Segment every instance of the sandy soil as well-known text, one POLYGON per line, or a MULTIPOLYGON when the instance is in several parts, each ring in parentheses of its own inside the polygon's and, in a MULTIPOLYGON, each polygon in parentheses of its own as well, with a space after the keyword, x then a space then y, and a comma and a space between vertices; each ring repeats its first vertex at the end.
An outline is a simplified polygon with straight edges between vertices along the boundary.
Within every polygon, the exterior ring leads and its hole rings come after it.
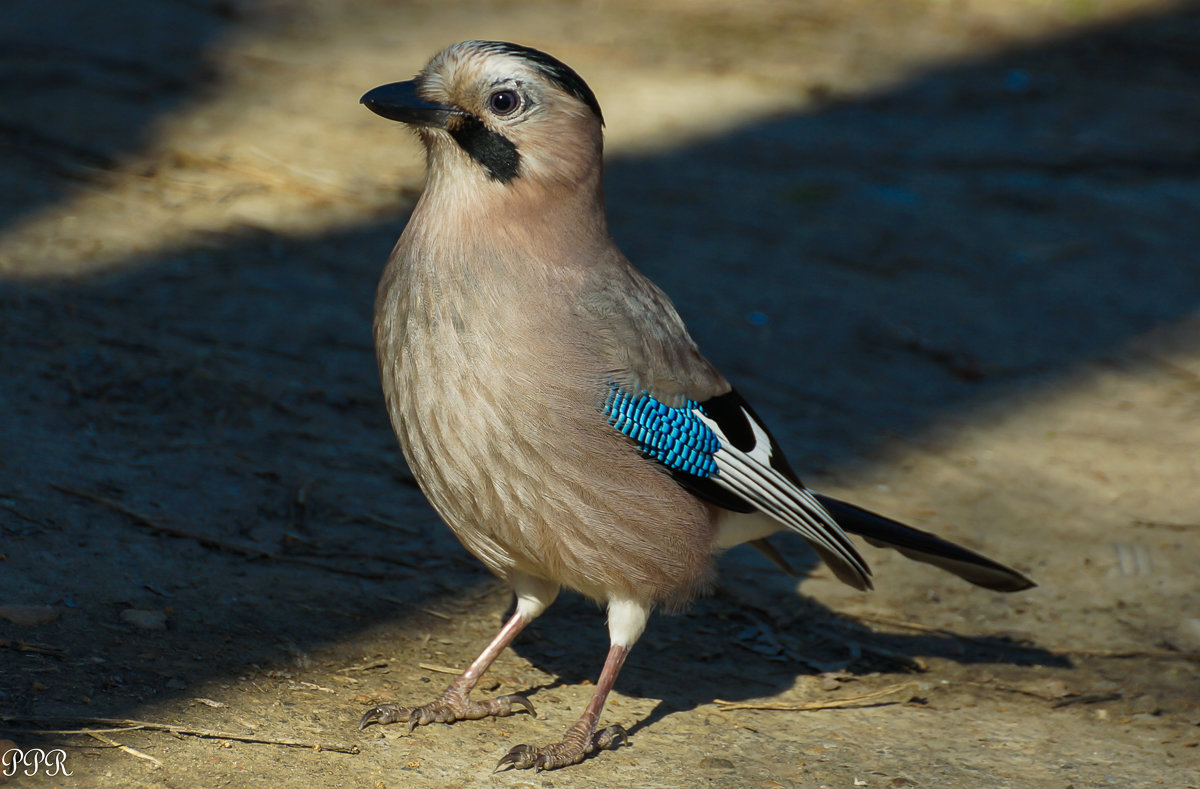
POLYGON ((0 741, 64 751, 70 776, 15 776, 17 787, 1086 787, 1200 787, 1200 317, 1200 8, 1189 3, 1026 0, 715 2, 464 3, 292 0, 7 0, 0 44, 0 741), (495 665, 484 692, 529 692, 541 715, 445 726, 354 729, 363 708, 378 700, 426 700, 473 657, 508 611, 510 599, 434 518, 408 476, 383 413, 368 329, 374 283, 422 180, 418 149, 403 131, 357 106, 364 89, 411 75, 444 44, 469 37, 506 38, 545 48, 570 63, 595 87, 608 117, 609 199, 613 231, 630 256, 672 294, 705 349, 768 420, 809 484, 942 533, 1035 575, 1040 588, 1013 597, 988 593, 886 553, 869 550, 880 588, 866 596, 835 583, 797 540, 781 546, 805 575, 798 584, 741 549, 723 559, 721 590, 680 615, 657 617, 629 661, 604 718, 629 728, 632 744, 556 773, 490 772, 512 744, 554 740, 584 706, 606 647, 602 611, 573 596, 560 601, 495 665), (734 709, 737 703, 825 707, 805 710, 734 709))

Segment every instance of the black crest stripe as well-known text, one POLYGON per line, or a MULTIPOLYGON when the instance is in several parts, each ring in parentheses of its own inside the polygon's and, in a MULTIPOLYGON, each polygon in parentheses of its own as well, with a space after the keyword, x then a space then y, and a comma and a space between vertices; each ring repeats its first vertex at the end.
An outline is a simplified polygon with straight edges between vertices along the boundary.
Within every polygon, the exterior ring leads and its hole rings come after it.
POLYGON ((544 76, 563 90, 579 99, 591 109, 603 125, 603 116, 596 96, 583 79, 570 67, 553 57, 539 50, 509 42, 492 42, 490 47, 496 51, 518 56, 537 67, 544 76))

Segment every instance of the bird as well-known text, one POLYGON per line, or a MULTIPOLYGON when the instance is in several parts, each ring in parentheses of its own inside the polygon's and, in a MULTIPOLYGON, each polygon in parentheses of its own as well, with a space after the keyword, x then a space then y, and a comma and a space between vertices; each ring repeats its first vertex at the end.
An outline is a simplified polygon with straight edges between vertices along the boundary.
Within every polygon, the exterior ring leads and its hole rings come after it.
POLYGON ((426 154, 426 184, 383 271, 376 295, 373 332, 385 404, 407 463, 428 501, 465 547, 515 592, 515 610, 477 659, 434 700, 416 707, 383 703, 364 712, 358 727, 399 722, 416 726, 536 711, 523 693, 476 700, 469 695, 492 661, 567 587, 606 606, 610 645, 588 706, 560 740, 546 745, 516 745, 501 758, 496 769, 558 769, 629 741, 621 725, 600 726, 602 710, 624 662, 655 609, 676 609, 713 587, 717 555, 746 542, 787 568, 767 537, 780 531, 798 533, 840 580, 859 590, 871 589, 871 570, 847 532, 990 589, 1012 593, 1035 585, 1026 575, 949 541, 804 487, 760 417, 698 348, 668 296, 628 261, 609 234, 603 196, 603 115, 595 93, 573 69, 542 50, 504 41, 464 41, 436 53, 413 80, 384 84, 361 96, 366 109, 415 130, 426 154))

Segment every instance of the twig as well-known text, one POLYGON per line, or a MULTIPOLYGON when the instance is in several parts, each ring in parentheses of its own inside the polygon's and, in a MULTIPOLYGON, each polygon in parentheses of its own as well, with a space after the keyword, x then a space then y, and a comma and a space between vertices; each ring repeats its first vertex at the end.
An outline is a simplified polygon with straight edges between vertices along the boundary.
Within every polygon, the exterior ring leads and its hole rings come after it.
POLYGON ((378 660, 373 662, 339 669, 339 672, 343 673, 350 672, 357 672, 371 670, 378 668, 386 668, 391 664, 385 660, 378 660))
POLYGON ((0 508, 4 509, 22 520, 39 527, 45 528, 46 523, 35 519, 24 514, 14 507, 4 502, 0 502, 0 508))
POLYGON ((1200 524, 1192 523, 1179 523, 1159 521, 1135 520, 1131 524, 1136 527, 1149 528, 1160 528, 1172 531, 1187 531, 1200 529, 1200 524))
POLYGON ((316 567, 331 572, 375 580, 381 580, 392 576, 386 573, 358 570, 330 565, 307 557, 275 553, 249 544, 198 533, 161 523, 117 501, 92 492, 51 483, 51 487, 64 493, 108 507, 128 517, 138 524, 155 532, 175 537, 194 540, 205 546, 233 552, 250 557, 300 564, 316 567))
POLYGON ((136 726, 114 727, 108 727, 101 729, 77 729, 7 728, 4 731, 16 734, 66 735, 90 735, 96 733, 117 733, 144 730, 145 726, 137 725, 136 726))
POLYGON ((66 657, 67 653, 66 650, 46 644, 18 640, 0 639, 0 648, 10 649, 14 651, 46 655, 61 658, 66 657))
MULTIPOLYGON (((76 725, 87 725, 92 724, 109 727, 117 727, 98 730, 104 732, 125 731, 135 728, 210 739, 230 740, 260 744, 270 744, 352 754, 360 753, 359 746, 336 743, 327 743, 281 738, 259 737, 205 729, 200 729, 163 723, 113 718, 73 718, 0 716, 0 721, 7 722, 47 723, 51 721, 63 721, 76 725)), ((30 729, 25 733, 68 733, 61 730, 30 729)), ((92 730, 80 733, 93 734, 92 730)))
POLYGON ((299 687, 330 693, 336 693, 337 691, 331 688, 325 687, 315 683, 304 681, 300 681, 296 683, 299 687))
POLYGON ((1122 698, 1122 694, 1118 691, 1110 691, 1110 692, 1086 694, 1064 698, 1059 700, 1052 704, 1052 707, 1056 709, 1076 704, 1092 704, 1118 700, 1122 698))
POLYGON ((96 739, 131 755, 151 762, 157 768, 162 768, 162 763, 159 759, 117 742, 96 732, 92 731, 87 734, 96 739))
POLYGON ((440 666, 435 664, 419 663, 419 667, 426 670, 435 672, 455 675, 459 675, 463 673, 463 670, 444 666, 440 666))
POLYGON ((808 711, 851 707, 874 702, 879 699, 907 689, 920 687, 914 681, 895 685, 870 693, 858 696, 819 702, 813 702, 797 704, 791 703, 751 702, 732 702, 718 699, 714 700, 721 711, 740 710, 808 711))
POLYGON ((421 534, 419 530, 414 528, 402 525, 370 513, 362 513, 360 517, 369 522, 406 533, 406 534, 415 535, 421 534))

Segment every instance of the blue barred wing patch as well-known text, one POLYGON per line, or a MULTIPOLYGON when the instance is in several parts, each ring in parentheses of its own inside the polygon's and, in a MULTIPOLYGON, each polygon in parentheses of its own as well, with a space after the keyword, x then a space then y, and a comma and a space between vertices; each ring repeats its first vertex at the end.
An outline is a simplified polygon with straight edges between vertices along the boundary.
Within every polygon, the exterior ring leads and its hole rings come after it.
POLYGON ((610 390, 602 411, 610 424, 622 433, 634 440, 643 454, 658 461, 671 470, 705 478, 716 475, 719 470, 714 456, 722 446, 715 432, 699 418, 703 410, 696 401, 689 400, 679 407, 670 407, 655 399, 644 391, 635 396, 622 391, 616 384, 609 382, 610 390))

